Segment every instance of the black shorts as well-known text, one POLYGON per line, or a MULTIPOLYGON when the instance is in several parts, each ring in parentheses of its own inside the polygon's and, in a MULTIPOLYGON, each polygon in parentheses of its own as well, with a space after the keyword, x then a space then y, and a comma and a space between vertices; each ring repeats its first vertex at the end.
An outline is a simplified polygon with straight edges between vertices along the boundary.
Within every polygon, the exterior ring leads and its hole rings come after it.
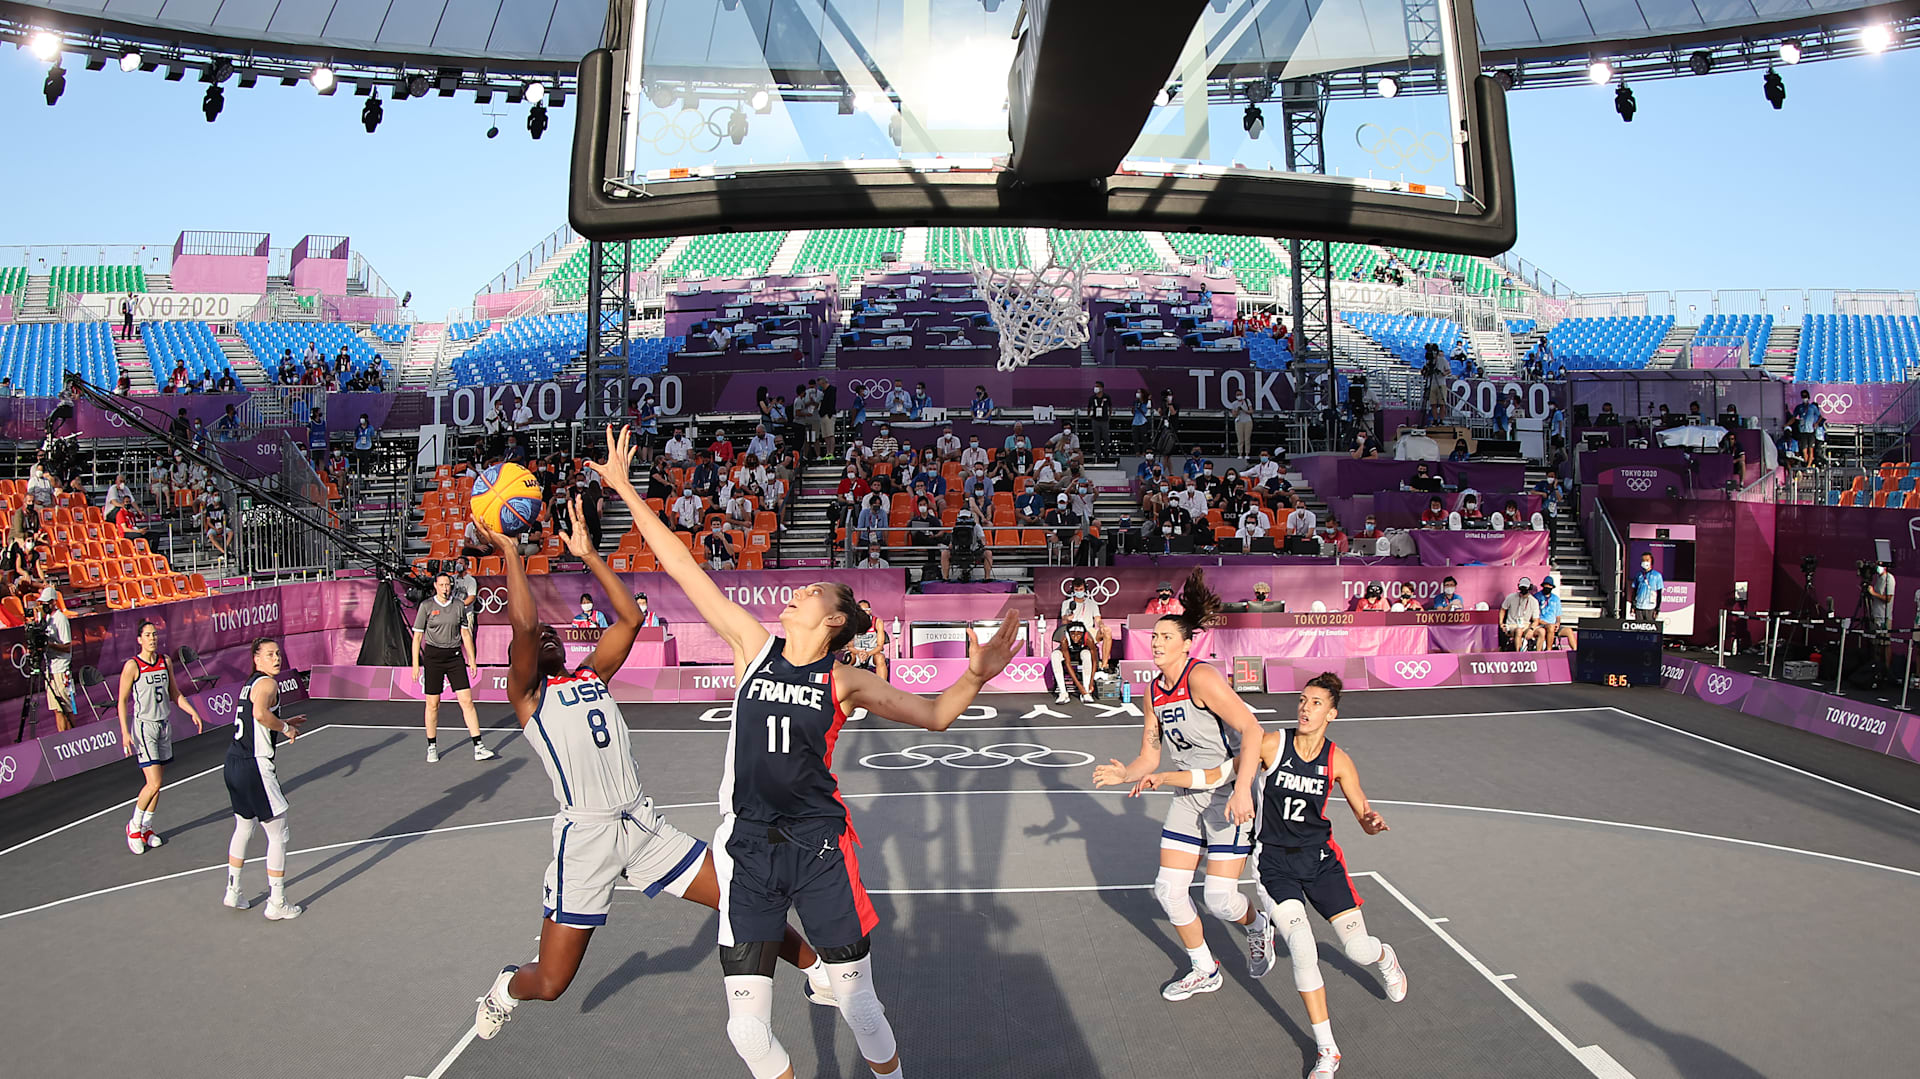
POLYGON ((1257 849, 1257 874, 1260 885, 1271 902, 1276 905, 1290 899, 1304 901, 1328 919, 1361 906, 1363 902, 1352 885, 1340 847, 1330 839, 1323 845, 1295 848, 1261 845, 1257 849))
POLYGON ((875 929, 879 919, 860 879, 856 835, 844 821, 828 818, 776 827, 727 816, 712 843, 720 893, 720 945, 782 941, 790 909, 797 911, 807 940, 817 949, 851 947, 875 929))
POLYGON ((231 748, 223 763, 223 775, 230 797, 231 809, 236 816, 252 820, 265 821, 284 815, 288 806, 277 777, 276 767, 272 759, 258 759, 250 755, 233 752, 231 748))
POLYGON ((446 683, 450 683, 455 691, 472 689, 466 665, 459 649, 447 649, 423 645, 421 652, 425 695, 430 698, 440 696, 446 683))

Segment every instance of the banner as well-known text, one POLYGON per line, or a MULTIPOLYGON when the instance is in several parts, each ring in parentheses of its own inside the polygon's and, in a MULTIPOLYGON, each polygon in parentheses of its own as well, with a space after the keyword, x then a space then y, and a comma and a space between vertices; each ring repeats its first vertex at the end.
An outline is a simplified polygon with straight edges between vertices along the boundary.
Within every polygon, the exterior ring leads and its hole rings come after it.
POLYGON ((1816 689, 1798 686, 1683 659, 1673 658, 1662 660, 1663 686, 1668 692, 1681 693, 1715 705, 1731 708, 1753 717, 1911 761, 1920 761, 1920 716, 1829 694, 1816 689))
POLYGON ((1809 391, 1812 402, 1818 406, 1828 424, 1874 424, 1910 387, 1908 382, 1885 383, 1797 383, 1786 387, 1786 407, 1789 412, 1798 405, 1800 390, 1809 391))
MULTIPOLYGON (((250 394, 147 394, 118 399, 124 408, 165 432, 183 411, 190 425, 196 420, 211 430, 223 415, 228 404, 238 405, 244 415, 250 394)), ((357 425, 359 415, 365 413, 376 430, 385 423, 394 404, 404 395, 369 393, 315 394, 315 399, 326 401, 320 410, 330 433, 351 432, 357 425)), ((102 409, 84 399, 76 404, 76 432, 84 438, 150 437, 119 414, 102 409)), ((38 429, 25 434, 15 433, 13 437, 39 437, 38 429)), ((20 399, 24 402, 47 401, 50 407, 51 399, 20 399)), ((44 411, 26 410, 28 414, 44 416, 44 411)), ((217 448, 235 445, 231 443, 216 443, 217 448)))
POLYGON ((1451 413, 1466 413, 1478 417, 1491 417, 1502 396, 1509 397, 1509 413, 1517 419, 1545 419, 1555 400, 1554 386, 1544 382, 1521 382, 1508 380, 1466 379, 1455 378, 1448 381, 1447 390, 1451 413))
MULTIPOLYGON (((1379 581, 1392 596, 1401 582, 1412 582, 1417 598, 1424 604, 1439 594, 1442 578, 1455 577, 1464 606, 1470 609, 1482 604, 1495 610, 1523 575, 1537 582, 1552 571, 1548 565, 1504 567, 1471 566, 1435 567, 1402 564, 1336 565, 1323 559, 1311 565, 1239 564, 1206 567, 1206 582, 1228 603, 1249 601, 1254 583, 1269 582, 1273 598, 1285 602, 1290 612, 1307 613, 1317 601, 1325 611, 1347 611, 1364 596, 1367 583, 1379 581)), ((1068 580, 1088 577, 1092 596, 1103 607, 1103 618, 1112 622, 1143 611, 1163 579, 1173 583, 1176 593, 1190 570, 1154 566, 1117 566, 1088 569, 1073 567, 1034 567, 1035 609, 1054 621, 1064 598, 1071 593, 1068 580)))
POLYGON ((96 320, 118 324, 122 321, 121 304, 131 295, 135 301, 135 322, 160 321, 200 321, 228 323, 244 319, 264 298, 259 295, 208 293, 69 293, 62 299, 63 306, 76 305, 79 310, 68 315, 73 321, 96 320))
POLYGON ((1476 531, 1420 530, 1413 533, 1422 564, 1428 566, 1490 566, 1545 565, 1551 562, 1549 535, 1546 531, 1476 531))
POLYGON ((1677 472, 1664 467, 1652 466, 1621 467, 1613 468, 1611 482, 1606 489, 1613 497, 1667 499, 1670 491, 1688 491, 1690 486, 1687 480, 1677 472))
MULTIPOLYGON (((1279 658, 1332 657, 1354 655, 1421 655, 1438 652, 1464 653, 1498 648, 1498 610, 1445 612, 1361 612, 1226 614, 1223 625, 1203 631, 1194 641, 1194 655, 1224 665, 1235 656, 1265 656, 1279 658)), ((1156 616, 1136 615, 1127 618, 1122 654, 1128 659, 1145 660, 1151 658, 1151 633, 1156 616)))

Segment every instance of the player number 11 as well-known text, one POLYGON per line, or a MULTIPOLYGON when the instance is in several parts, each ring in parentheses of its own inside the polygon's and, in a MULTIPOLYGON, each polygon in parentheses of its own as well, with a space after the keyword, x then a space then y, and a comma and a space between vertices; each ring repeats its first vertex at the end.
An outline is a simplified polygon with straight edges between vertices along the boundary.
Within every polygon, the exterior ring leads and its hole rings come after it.
POLYGON ((776 718, 769 716, 767 719, 768 753, 789 753, 791 742, 791 718, 786 716, 776 718))

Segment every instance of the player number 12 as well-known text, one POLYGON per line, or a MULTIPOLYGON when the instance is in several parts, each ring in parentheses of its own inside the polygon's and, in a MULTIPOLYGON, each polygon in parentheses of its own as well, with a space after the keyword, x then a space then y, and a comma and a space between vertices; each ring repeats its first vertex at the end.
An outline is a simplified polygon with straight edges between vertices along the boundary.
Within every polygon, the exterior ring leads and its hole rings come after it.
POLYGON ((767 719, 768 753, 789 753, 791 744, 791 717, 785 716, 776 718, 769 716, 767 719))

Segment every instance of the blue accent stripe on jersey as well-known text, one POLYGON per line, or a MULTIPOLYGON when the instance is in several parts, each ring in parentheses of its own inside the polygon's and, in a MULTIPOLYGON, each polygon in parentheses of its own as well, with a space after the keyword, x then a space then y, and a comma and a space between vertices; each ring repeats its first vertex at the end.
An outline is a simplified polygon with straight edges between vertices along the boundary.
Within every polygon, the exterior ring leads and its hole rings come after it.
POLYGON ((566 804, 569 808, 573 803, 568 782, 560 759, 540 717, 539 710, 544 703, 545 687, 541 686, 541 701, 536 705, 531 719, 547 748, 549 756, 553 763, 555 775, 559 778, 566 804))
POLYGON ((1200 837, 1175 832, 1164 828, 1161 837, 1204 847, 1206 842, 1200 837))
POLYGON ((644 894, 650 898, 654 897, 671 882, 676 879, 705 854, 708 844, 704 841, 696 841, 695 845, 686 853, 674 867, 652 884, 644 888, 644 894))
POLYGON ((580 927, 596 927, 605 926, 607 919, 607 915, 587 915, 571 914, 543 909, 544 916, 558 924, 580 927))
POLYGON ((1206 849, 1210 853, 1223 853, 1246 854, 1251 853, 1251 845, 1208 845, 1206 849))
POLYGON ((564 896, 564 873, 566 862, 565 850, 567 837, 572 825, 570 820, 562 828, 557 845, 555 860, 555 907, 551 916, 556 923, 567 924, 567 915, 563 912, 564 896))

